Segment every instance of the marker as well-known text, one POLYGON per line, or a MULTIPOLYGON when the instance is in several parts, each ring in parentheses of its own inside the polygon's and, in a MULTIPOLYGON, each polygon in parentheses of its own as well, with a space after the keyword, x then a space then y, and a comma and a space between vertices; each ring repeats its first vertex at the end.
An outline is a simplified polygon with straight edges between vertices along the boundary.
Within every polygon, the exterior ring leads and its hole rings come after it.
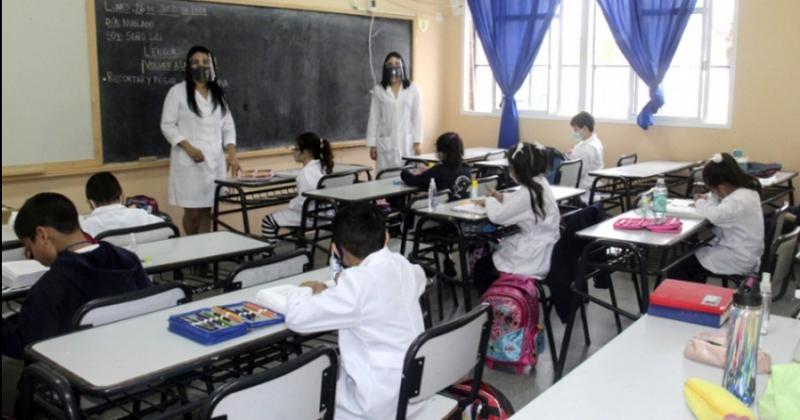
POLYGON ((225 318, 227 318, 240 323, 243 322, 242 318, 237 314, 225 308, 219 306, 215 306, 211 308, 213 312, 225 318))
POLYGON ((245 302, 244 307, 259 314, 263 315, 267 317, 274 318, 278 316, 278 314, 268 309, 259 306, 249 302, 245 302))

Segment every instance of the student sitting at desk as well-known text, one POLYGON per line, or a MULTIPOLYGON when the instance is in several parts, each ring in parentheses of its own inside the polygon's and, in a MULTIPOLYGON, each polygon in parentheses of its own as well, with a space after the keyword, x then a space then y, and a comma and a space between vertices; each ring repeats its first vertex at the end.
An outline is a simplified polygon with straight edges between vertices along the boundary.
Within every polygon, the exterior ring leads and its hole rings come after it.
POLYGON ((708 275, 713 274, 736 275, 746 275, 756 272, 759 268, 759 263, 764 247, 764 225, 759 188, 759 181, 743 172, 731 155, 725 153, 714 155, 704 168, 702 175, 704 184, 710 189, 711 193, 695 195, 695 206, 698 213, 714 225, 713 232, 715 236, 709 246, 698 249, 694 255, 670 272, 670 276, 677 279, 705 282, 708 275))
POLYGON ((91 176, 85 185, 85 194, 92 210, 91 214, 84 218, 81 224, 84 231, 94 237, 103 232, 111 230, 145 225, 163 222, 158 216, 153 215, 142 209, 124 207, 122 203, 122 188, 115 176, 109 172, 100 172, 91 176))
POLYGON ((463 162, 463 156, 464 150, 462 141, 458 134, 453 132, 447 132, 438 137, 436 144, 437 155, 441 163, 434 166, 417 174, 407 169, 403 170, 400 175, 403 182, 407 185, 423 190, 427 190, 431 179, 434 179, 438 190, 449 189, 454 192, 454 198, 465 198, 468 192, 470 178, 469 169, 463 162), (463 188, 457 185, 463 183, 463 188))
POLYGON ((584 203, 588 203, 590 196, 590 192, 594 177, 588 174, 593 171, 602 170, 604 166, 603 155, 603 146, 598 136, 594 133, 595 123, 594 117, 589 113, 584 111, 577 114, 571 119, 570 124, 573 130, 572 137, 576 144, 574 148, 567 153, 567 157, 571 160, 581 159, 583 163, 579 187, 587 191, 580 197, 584 203))
POLYGON ((329 141, 312 132, 306 132, 299 135, 295 140, 295 144, 292 148, 293 157, 295 162, 303 163, 303 167, 296 179, 297 196, 290 201, 286 209, 265 216, 261 221, 262 237, 273 244, 277 241, 278 230, 282 227, 298 227, 301 223, 303 206, 305 199, 302 192, 315 190, 319 181, 323 176, 332 172, 334 165, 332 149, 329 141))
POLYGON ((487 216, 491 222, 505 226, 518 225, 520 232, 501 240, 498 248, 493 254, 480 259, 475 263, 474 275, 476 286, 482 295, 503 272, 540 279, 544 279, 549 271, 553 248, 560 236, 559 228, 560 214, 556 200, 544 175, 546 170, 546 151, 544 147, 520 142, 514 149, 509 150, 509 169, 511 178, 522 187, 512 193, 501 193, 494 191, 484 200, 479 200, 478 204, 485 205, 487 216))
POLYGON ((115 295, 148 287, 150 283, 137 256, 130 252, 107 243, 89 244, 79 227, 77 210, 71 201, 63 195, 55 193, 41 193, 27 200, 20 210, 14 225, 15 232, 22 242, 26 251, 42 264, 51 267, 30 290, 18 314, 3 320, 2 355, 22 359, 24 348, 31 343, 72 331, 73 316, 81 306, 93 299, 115 295))
MULTIPOLYGON (((405 354, 409 346, 424 329, 419 299, 425 289, 426 279, 423 271, 419 266, 411 264, 404 256, 390 251, 386 246, 388 240, 383 213, 374 205, 369 203, 354 203, 337 212, 333 224, 332 252, 345 269, 341 272, 334 287, 328 288, 321 282, 305 282, 287 296, 286 326, 295 332, 304 333, 339 330, 339 345, 341 352, 341 366, 336 393, 335 419, 391 419, 395 417, 398 401, 401 376, 405 354)), ((423 407, 421 403, 409 408, 409 418, 423 407)))

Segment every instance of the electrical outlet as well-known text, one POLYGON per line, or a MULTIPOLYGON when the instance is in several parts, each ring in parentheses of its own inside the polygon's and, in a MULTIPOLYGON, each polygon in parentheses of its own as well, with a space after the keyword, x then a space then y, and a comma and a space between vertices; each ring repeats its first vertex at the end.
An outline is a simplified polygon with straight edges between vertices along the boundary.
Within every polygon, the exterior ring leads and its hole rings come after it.
POLYGON ((367 0, 368 5, 367 7, 369 11, 375 11, 377 8, 377 0, 367 0))

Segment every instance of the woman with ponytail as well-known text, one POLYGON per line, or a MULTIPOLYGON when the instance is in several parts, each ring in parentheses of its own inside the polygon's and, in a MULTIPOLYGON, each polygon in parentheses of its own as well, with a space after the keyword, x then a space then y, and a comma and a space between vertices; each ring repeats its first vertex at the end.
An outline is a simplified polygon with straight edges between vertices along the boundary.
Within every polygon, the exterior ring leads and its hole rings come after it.
POLYGON ((299 135, 295 140, 295 144, 292 148, 294 162, 303 163, 303 168, 297 176, 296 183, 298 195, 290 201, 286 209, 264 216, 261 225, 263 238, 274 244, 277 240, 278 231, 282 227, 300 227, 303 206, 305 199, 302 192, 315 190, 319 181, 324 175, 332 173, 334 165, 332 149, 329 141, 312 132, 306 132, 299 135))
POLYGON ((476 203, 486 207, 487 216, 492 223, 505 226, 515 225, 519 227, 519 232, 502 240, 494 253, 477 261, 474 271, 475 284, 482 295, 499 276, 500 272, 542 279, 548 274, 553 247, 560 237, 559 228, 560 215, 558 206, 545 176, 547 164, 547 151, 543 146, 520 142, 508 152, 510 177, 521 186, 517 191, 507 193, 491 192, 489 197, 476 203))

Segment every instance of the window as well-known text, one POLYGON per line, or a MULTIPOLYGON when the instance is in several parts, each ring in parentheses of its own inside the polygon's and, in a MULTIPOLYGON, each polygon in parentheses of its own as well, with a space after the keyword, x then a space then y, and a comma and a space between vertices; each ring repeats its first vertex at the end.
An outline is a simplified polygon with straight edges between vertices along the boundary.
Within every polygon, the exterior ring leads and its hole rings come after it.
MULTIPOLYGON (((587 110, 600 119, 635 122, 639 112, 649 99, 649 89, 636 75, 617 46, 601 10, 594 0, 562 0, 528 76, 515 96, 520 115, 537 118, 569 117, 582 110, 587 110)), ((655 116, 656 124, 703 126, 725 126, 729 124, 734 58, 736 0, 698 0, 662 85, 666 103, 655 116)), ((465 18, 464 90, 463 109, 468 112, 499 113, 502 95, 495 81, 467 10, 465 18)))

